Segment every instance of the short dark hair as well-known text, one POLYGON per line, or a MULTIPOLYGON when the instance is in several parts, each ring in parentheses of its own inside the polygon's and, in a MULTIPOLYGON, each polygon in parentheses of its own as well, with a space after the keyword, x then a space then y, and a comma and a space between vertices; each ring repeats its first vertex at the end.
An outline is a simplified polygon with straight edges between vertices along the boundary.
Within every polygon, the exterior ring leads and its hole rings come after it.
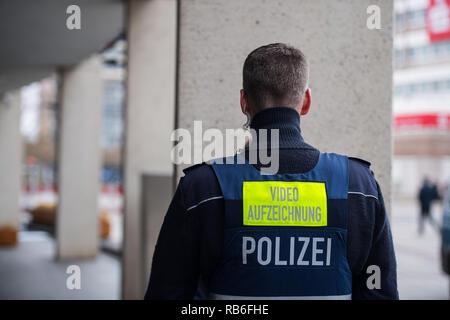
POLYGON ((307 88, 309 75, 309 69, 307 60, 304 54, 299 50, 291 46, 281 43, 275 43, 259 47, 252 51, 247 57, 244 63, 243 70, 243 88, 252 104, 259 110, 273 106, 295 106, 299 104, 307 88))

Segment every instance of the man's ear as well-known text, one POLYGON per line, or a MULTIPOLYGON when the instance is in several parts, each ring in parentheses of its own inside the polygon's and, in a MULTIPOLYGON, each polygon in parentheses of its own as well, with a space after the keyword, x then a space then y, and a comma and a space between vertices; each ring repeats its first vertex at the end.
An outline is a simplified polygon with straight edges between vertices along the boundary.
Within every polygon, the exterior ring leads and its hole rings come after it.
POLYGON ((300 115, 305 115, 309 112, 311 105, 312 100, 311 99, 311 91, 309 87, 305 92, 301 108, 300 115))
POLYGON ((240 93, 240 99, 241 109, 244 114, 249 112, 248 108, 248 104, 246 94, 243 88, 242 90, 241 88, 240 93))

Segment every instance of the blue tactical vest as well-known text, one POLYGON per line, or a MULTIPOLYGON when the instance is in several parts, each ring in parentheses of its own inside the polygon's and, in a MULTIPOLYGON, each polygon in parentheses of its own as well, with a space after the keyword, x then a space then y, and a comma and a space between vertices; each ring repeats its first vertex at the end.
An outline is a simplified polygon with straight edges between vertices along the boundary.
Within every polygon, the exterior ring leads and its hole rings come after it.
POLYGON ((225 207, 223 252, 220 263, 211 279, 209 288, 213 299, 351 299, 352 285, 352 277, 346 255, 347 224, 348 204, 347 200, 348 188, 348 158, 339 154, 320 154, 318 163, 311 171, 300 174, 286 174, 264 175, 245 160, 243 164, 237 164, 238 155, 233 157, 234 164, 212 162, 212 167, 217 177, 223 194, 225 207))

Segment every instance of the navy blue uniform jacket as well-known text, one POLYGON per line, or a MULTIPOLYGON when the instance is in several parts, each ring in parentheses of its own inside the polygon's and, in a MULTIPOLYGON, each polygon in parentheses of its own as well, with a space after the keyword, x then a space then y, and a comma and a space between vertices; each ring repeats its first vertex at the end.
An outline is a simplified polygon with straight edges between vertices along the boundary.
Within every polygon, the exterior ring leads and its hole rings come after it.
MULTIPOLYGON (((220 187, 212 168, 206 164, 200 164, 185 170, 185 175, 180 181, 163 223, 155 249, 148 288, 145 299, 190 299, 206 297, 209 280, 220 260, 223 238, 224 204, 220 187)), ((367 162, 354 158, 349 158, 349 188, 348 201, 349 205, 348 226, 347 257, 352 274, 352 299, 398 299, 395 256, 390 227, 381 191, 367 162), (381 289, 369 289, 366 282, 371 273, 366 273, 369 265, 377 265, 380 269, 381 289)), ((301 135, 299 114, 293 109, 285 107, 277 107, 258 112, 252 120, 251 127, 255 129, 279 129, 279 152, 280 160, 279 173, 300 173, 309 171, 316 165, 320 151, 305 143, 301 135)))

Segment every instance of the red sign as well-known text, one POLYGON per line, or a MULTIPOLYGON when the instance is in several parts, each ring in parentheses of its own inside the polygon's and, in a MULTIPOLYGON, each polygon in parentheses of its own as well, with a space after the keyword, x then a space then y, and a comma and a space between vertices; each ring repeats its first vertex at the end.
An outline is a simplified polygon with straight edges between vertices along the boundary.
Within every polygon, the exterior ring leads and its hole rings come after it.
POLYGON ((409 115, 395 116, 394 120, 394 124, 395 130, 410 129, 425 129, 446 130, 450 130, 450 114, 416 114, 414 115, 409 115))
POLYGON ((435 42, 442 41, 450 39, 450 0, 429 0, 429 2, 426 14, 426 26, 429 37, 431 42, 435 42))

